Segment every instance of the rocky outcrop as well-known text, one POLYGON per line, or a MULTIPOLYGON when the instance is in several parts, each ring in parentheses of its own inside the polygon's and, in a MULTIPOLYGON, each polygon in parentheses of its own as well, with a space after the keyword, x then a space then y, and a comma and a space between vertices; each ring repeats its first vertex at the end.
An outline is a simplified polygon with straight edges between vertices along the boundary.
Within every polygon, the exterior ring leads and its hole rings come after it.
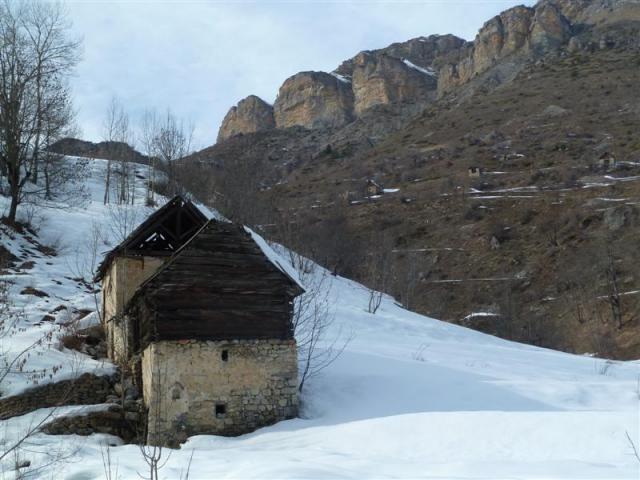
MULTIPOLYGON (((640 3, 634 0, 542 0, 533 7, 518 6, 504 12, 487 22, 481 29, 472 45, 466 47, 467 51, 459 61, 455 61, 443 66, 440 70, 438 90, 440 95, 446 94, 499 64, 510 64, 507 69, 514 71, 528 61, 534 61, 546 55, 565 50, 571 53, 594 48, 610 48, 614 46, 629 45, 634 36, 632 32, 624 32, 621 36, 624 40, 616 39, 615 31, 622 32, 622 26, 631 20, 640 21, 640 3), (611 28, 605 33, 606 26, 611 28)), ((500 75, 494 76, 490 80, 500 79, 500 75)))
POLYGON ((571 26, 568 19, 564 17, 555 5, 551 4, 540 4, 535 11, 535 15, 530 35, 530 46, 536 53, 543 54, 553 49, 557 49, 566 43, 569 39, 571 35, 571 26))
POLYGON ((255 95, 250 95, 231 108, 225 117, 219 130, 217 140, 218 142, 223 141, 235 135, 256 132, 275 128, 275 123, 272 106, 255 95))
POLYGON ((571 33, 571 24, 554 2, 544 1, 533 7, 518 6, 504 12, 488 21, 481 29, 466 56, 457 63, 444 66, 440 73, 438 90, 440 94, 447 93, 493 67, 504 59, 511 57, 529 58, 533 55, 543 55, 566 44, 569 40, 571 33))
POLYGON ((295 126, 301 126, 307 128, 339 127, 353 120, 353 109, 354 101, 350 81, 324 72, 303 72, 295 75, 286 80, 280 88, 278 96, 274 105, 274 115, 277 128, 287 128, 295 126))
POLYGON ((358 116, 367 110, 378 105, 423 104, 433 98, 437 85, 437 73, 429 67, 418 66, 407 60, 403 60, 384 54, 375 56, 364 51, 355 58, 352 78, 353 92, 355 99, 354 111, 358 116))
MULTIPOLYGON (((273 113, 276 128, 299 126, 310 128, 340 128, 379 106, 397 107, 404 113, 420 110, 437 98, 455 91, 462 96, 480 86, 491 89, 514 79, 524 66, 547 56, 563 52, 574 53, 627 46, 640 46, 637 26, 640 19, 640 3, 636 0, 541 0, 534 7, 519 6, 509 9, 489 21, 481 28, 473 43, 451 35, 435 35, 393 44, 383 49, 363 52, 344 62, 331 74, 320 72, 302 72, 288 79, 282 86, 273 113)), ((257 125, 246 128, 239 104, 226 118, 218 140, 228 138, 227 130, 243 132, 258 131, 257 125), (234 121, 242 126, 233 130, 234 121)))
MULTIPOLYGON (((402 60, 406 59, 414 64, 437 71, 441 66, 447 63, 458 62, 461 58, 461 53, 469 43, 462 39, 453 35, 433 35, 428 37, 418 37, 405 42, 395 43, 385 48, 366 52, 368 55, 378 58, 386 55, 402 60)), ((352 77, 356 62, 361 53, 342 63, 334 72, 348 78, 352 77)))

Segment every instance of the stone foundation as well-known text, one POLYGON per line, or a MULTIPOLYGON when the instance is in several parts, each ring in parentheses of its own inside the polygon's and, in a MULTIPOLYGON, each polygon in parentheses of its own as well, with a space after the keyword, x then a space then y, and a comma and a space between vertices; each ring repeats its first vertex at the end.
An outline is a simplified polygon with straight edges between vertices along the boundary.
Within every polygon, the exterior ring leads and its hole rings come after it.
POLYGON ((297 416, 298 403, 297 390, 297 360, 295 340, 257 340, 211 341, 184 340, 180 341, 163 341, 152 344, 144 350, 142 361, 143 395, 148 412, 148 442, 154 444, 175 445, 196 434, 211 434, 231 436, 247 433, 260 427, 297 416))

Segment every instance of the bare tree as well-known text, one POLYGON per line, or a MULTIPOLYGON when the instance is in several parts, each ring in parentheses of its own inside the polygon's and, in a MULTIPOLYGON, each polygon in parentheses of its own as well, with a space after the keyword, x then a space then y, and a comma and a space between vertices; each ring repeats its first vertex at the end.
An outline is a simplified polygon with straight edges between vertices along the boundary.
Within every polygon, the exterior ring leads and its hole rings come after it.
POLYGON ((306 238, 295 221, 283 217, 278 224, 278 239, 289 246, 286 249, 276 244, 271 244, 274 248, 284 254, 296 272, 305 289, 305 293, 295 298, 293 304, 292 326, 297 346, 299 369, 299 392, 312 379, 337 360, 351 340, 351 335, 344 335, 340 329, 336 332, 331 332, 335 317, 331 307, 331 295, 333 276, 308 258, 293 250, 305 243, 306 238))
POLYGON ((68 92, 67 79, 79 59, 79 42, 69 38, 70 24, 65 10, 57 3, 39 1, 27 2, 4 0, 0 3, 0 175, 6 177, 12 202, 7 216, 9 223, 15 223, 17 210, 22 198, 23 189, 27 183, 37 181, 41 157, 48 144, 56 140, 70 123, 72 117, 71 100, 68 92))
POLYGON ((180 193, 182 189, 179 174, 180 173, 177 162, 191 153, 194 128, 193 124, 186 124, 183 120, 178 119, 169 109, 164 118, 159 121, 157 127, 156 134, 153 141, 153 150, 155 155, 167 171, 169 192, 167 193, 173 194, 180 193))
POLYGON ((315 263, 289 250, 290 259, 306 289, 305 293, 294 300, 293 317, 292 322, 297 345, 299 362, 299 391, 303 390, 305 384, 337 360, 351 340, 351 336, 343 337, 342 332, 332 335, 330 331, 335 319, 331 306, 331 285, 333 277, 325 270, 317 267, 315 263))
POLYGON ((607 294, 607 298, 611 311, 613 320, 619 330, 623 325, 622 307, 621 302, 621 296, 619 288, 619 273, 616 264, 616 260, 611 239, 607 242, 606 249, 606 274, 608 291, 607 294))
POLYGON ((143 153, 148 157, 148 169, 146 195, 146 204, 151 206, 155 204, 154 193, 156 182, 155 178, 157 165, 157 160, 155 148, 155 140, 158 135, 159 128, 157 115, 155 110, 146 109, 141 120, 138 137, 141 144, 143 153))
POLYGON ((392 258, 392 249, 391 242, 388 236, 381 232, 373 234, 370 245, 370 251, 366 258, 364 267, 369 294, 368 299, 368 307, 367 311, 372 314, 375 314, 381 305, 384 294, 388 288, 391 276, 392 258))
POLYGON ((113 97, 108 106, 103 124, 103 138, 107 144, 108 151, 107 168, 105 179, 105 189, 103 203, 107 205, 110 201, 110 194, 111 190, 115 185, 117 202, 120 204, 129 203, 131 194, 130 186, 133 182, 131 178, 129 151, 128 147, 133 141, 133 135, 130 126, 129 117, 121 102, 117 97, 113 97), (113 167, 116 160, 118 162, 120 178, 116 185, 112 183, 115 172, 113 167))
POLYGON ((163 445, 167 442, 163 432, 160 431, 164 425, 163 419, 165 406, 164 402, 165 394, 166 364, 163 369, 156 363, 154 371, 151 379, 151 397, 149 407, 149 420, 146 425, 146 430, 142 435, 144 439, 139 446, 139 450, 144 460, 148 467, 148 476, 139 475, 148 480, 159 480, 159 473, 169 460, 171 456, 171 450, 167 451, 163 445))

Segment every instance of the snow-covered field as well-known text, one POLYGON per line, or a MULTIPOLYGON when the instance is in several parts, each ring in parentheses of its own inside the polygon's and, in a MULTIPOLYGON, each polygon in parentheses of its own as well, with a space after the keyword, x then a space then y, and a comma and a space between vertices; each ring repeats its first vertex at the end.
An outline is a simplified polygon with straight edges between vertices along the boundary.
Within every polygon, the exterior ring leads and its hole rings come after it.
MULTIPOLYGON (((640 479, 640 464, 627 437, 640 446, 640 362, 608 362, 584 356, 576 356, 509 342, 405 311, 386 296, 376 315, 366 313, 368 293, 360 284, 332 276, 328 294, 335 318, 329 340, 352 338, 337 361, 311 382, 303 397, 302 418, 288 421, 236 438, 197 436, 172 453, 159 478, 175 479, 184 475, 192 455, 190 479, 237 478, 331 478, 526 479, 640 479)), ((24 313, 20 330, 1 346, 15 352, 49 331, 57 332, 68 314, 62 311, 52 313, 56 321, 40 321, 59 305, 89 310, 95 309, 94 299, 85 286, 72 279, 89 264, 91 231, 94 225, 108 233, 99 250, 103 253, 117 242, 107 226, 115 212, 102 204, 102 178, 106 162, 94 160, 88 182, 91 198, 86 204, 62 210, 45 210, 38 242, 56 246, 60 253, 52 257, 40 254, 34 266, 6 277, 13 282, 12 298, 24 313), (27 286, 48 293, 48 297, 20 294, 27 286)), ((48 436, 39 434, 31 438, 21 457, 31 461, 33 469, 58 457, 52 466, 35 472, 38 477, 76 480, 107 478, 102 465, 107 443, 118 444, 114 436, 48 436)), ((56 348, 56 337, 36 348, 25 368, 39 369, 61 364, 62 368, 37 380, 41 383, 79 371, 110 370, 113 366, 56 348)), ((114 478, 133 479, 146 474, 147 468, 136 446, 124 445, 110 448, 114 478)), ((0 434, 6 443, 47 413, 46 409, 0 423, 0 434)), ((6 229, 0 233, 1 243, 18 257, 25 250, 34 253, 33 244, 18 234, 10 239, 6 229)), ((2 384, 3 394, 18 392, 34 381, 17 374, 2 384)), ((139 187, 136 220, 140 222, 149 211, 142 203, 143 186, 139 187)), ((55 416, 86 409, 96 407, 59 408, 55 416)), ((12 461, 4 464, 6 478, 13 478, 12 461)), ((144 177, 146 167, 140 166, 139 176, 144 177)), ((8 201, 0 197, 0 211, 8 201)))

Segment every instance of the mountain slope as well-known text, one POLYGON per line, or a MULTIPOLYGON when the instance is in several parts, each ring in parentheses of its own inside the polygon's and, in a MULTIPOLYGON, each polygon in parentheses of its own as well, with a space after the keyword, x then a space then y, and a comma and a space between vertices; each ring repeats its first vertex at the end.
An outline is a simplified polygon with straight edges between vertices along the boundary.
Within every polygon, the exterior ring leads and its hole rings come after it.
MULTIPOLYGON (((427 104, 415 102, 424 109, 407 113, 396 105, 376 105, 342 128, 276 129, 235 136, 195 154, 199 179, 210 173, 213 185, 197 186, 199 196, 226 212, 253 224, 268 225, 267 234, 351 277, 375 286, 381 280, 372 278, 367 259, 379 254, 377 245, 385 244, 391 252, 392 277, 383 281, 385 290, 413 310, 511 339, 576 352, 631 359, 640 355, 640 324, 637 317, 639 278, 627 260, 637 246, 640 145, 635 135, 640 119, 637 90, 640 55, 640 12, 636 1, 573 1, 542 1, 533 9, 514 8, 486 23, 474 44, 459 46, 486 69, 427 104), (552 18, 571 25, 561 43, 546 42, 549 48, 533 48, 544 38, 529 24, 535 18, 553 25, 552 18), (363 194, 369 178, 396 192, 370 199, 363 194), (241 196, 250 206, 241 211, 239 202, 226 201, 241 196), (243 183, 229 180, 240 176, 254 179, 243 183), (478 168, 478 178, 469 174, 470 167, 478 168), (516 42, 518 32, 528 32, 516 42), (493 315, 473 316, 477 311, 493 315)), ((429 56, 419 49, 441 39, 428 37, 432 43, 413 40, 369 54, 406 57, 415 65, 429 56)), ((441 83, 444 62, 437 66, 441 83)))
MULTIPOLYGON (((636 479, 640 466, 631 453, 626 433, 638 444, 640 399, 637 388, 640 365, 636 362, 614 362, 557 352, 510 342, 408 312, 385 295, 380 309, 374 316, 366 312, 369 291, 363 286, 315 267, 314 275, 325 279, 322 283, 334 320, 323 346, 346 344, 343 354, 318 377, 312 380, 303 397, 303 418, 284 422, 237 438, 202 436, 192 438, 180 449, 173 452, 160 478, 178 478, 183 475, 193 453, 190 478, 230 477, 235 478, 489 478, 636 479)), ((84 239, 91 236, 92 224, 108 225, 113 217, 101 201, 105 162, 95 159, 91 164, 91 202, 62 210, 47 210, 39 235, 2 233, 2 242, 17 256, 23 253, 37 262, 30 272, 23 267, 10 276, 13 299, 23 299, 18 292, 25 284, 50 295, 31 305, 15 341, 33 336, 33 321, 50 310, 51 300, 56 297, 71 309, 92 309, 93 296, 73 280, 73 266, 84 239), (56 258, 40 258, 24 250, 35 240, 42 242, 62 236, 56 258)), ((69 457, 38 475, 76 480, 103 477, 104 442, 119 443, 116 438, 100 434, 87 437, 37 435, 30 440, 29 451, 24 454, 34 468, 51 461, 51 452, 63 452, 69 457)), ((121 478, 134 478, 147 470, 136 445, 113 446, 109 452, 121 478)), ((43 346, 27 365, 47 365, 77 361, 78 353, 43 346)), ((43 410, 0 423, 6 441, 47 412, 43 410)), ((139 201, 131 210, 139 222, 149 211, 139 201)), ((86 372, 112 366, 85 361, 80 363, 86 372)), ((56 412, 58 416, 97 407, 67 407, 56 412)), ((2 469, 11 475, 13 458, 2 469)), ((144 191, 143 179, 139 179, 139 193, 144 191)))

